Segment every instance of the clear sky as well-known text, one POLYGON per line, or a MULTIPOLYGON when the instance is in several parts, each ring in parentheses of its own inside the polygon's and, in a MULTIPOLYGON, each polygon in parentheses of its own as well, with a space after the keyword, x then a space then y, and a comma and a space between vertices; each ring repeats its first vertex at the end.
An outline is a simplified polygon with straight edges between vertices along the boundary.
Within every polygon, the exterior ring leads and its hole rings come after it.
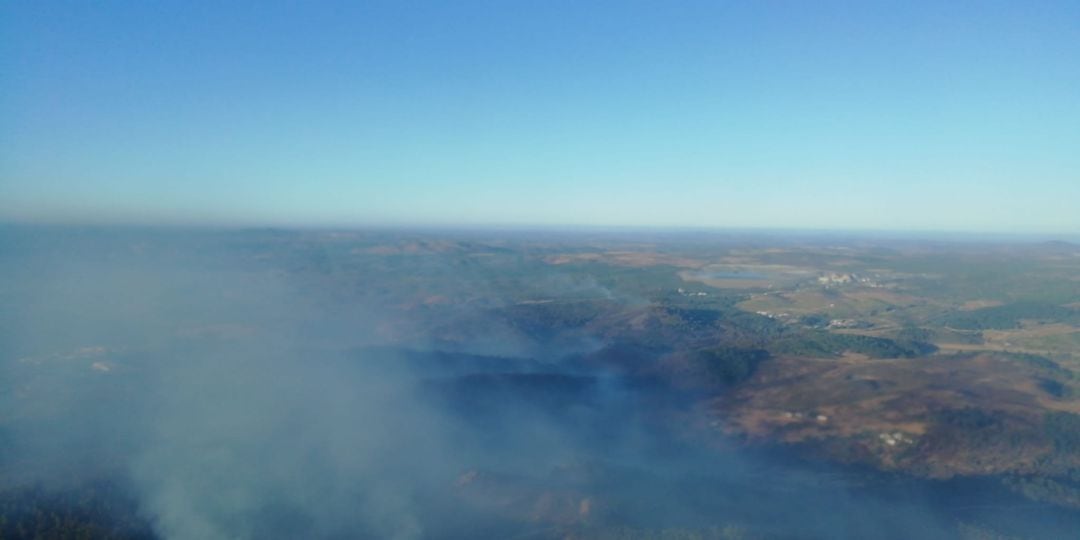
POLYGON ((197 2, 63 2, 10 0, 0 3, 0 221, 277 224, 629 225, 1046 232, 1080 233, 1080 2, 850 1, 573 1, 197 2))

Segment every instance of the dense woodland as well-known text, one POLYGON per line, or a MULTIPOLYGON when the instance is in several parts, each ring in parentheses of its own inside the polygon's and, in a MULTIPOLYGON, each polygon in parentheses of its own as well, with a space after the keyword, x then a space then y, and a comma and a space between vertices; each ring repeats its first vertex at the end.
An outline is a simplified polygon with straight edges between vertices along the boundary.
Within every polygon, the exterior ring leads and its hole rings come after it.
POLYGON ((9 540, 24 539, 57 540, 61 539, 94 540, 100 539, 117 540, 149 540, 155 538, 149 523, 139 517, 134 501, 123 494, 121 489, 107 482, 97 482, 59 491, 37 487, 10 489, 0 492, 0 539, 9 540))
POLYGON ((990 307, 969 311, 962 311, 950 313, 940 318, 940 323, 945 326, 965 330, 986 330, 990 329, 1001 330, 1017 328, 1025 320, 1052 322, 1073 323, 1080 322, 1080 310, 1068 308, 1056 304, 1040 302, 1018 302, 1003 305, 990 307))

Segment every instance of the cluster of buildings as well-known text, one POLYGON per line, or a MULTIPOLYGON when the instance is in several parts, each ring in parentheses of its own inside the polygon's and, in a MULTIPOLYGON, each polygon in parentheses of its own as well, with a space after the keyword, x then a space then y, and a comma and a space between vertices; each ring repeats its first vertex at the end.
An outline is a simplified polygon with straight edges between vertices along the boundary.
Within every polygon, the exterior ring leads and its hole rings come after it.
POLYGON ((807 420, 811 420, 822 424, 827 423, 829 419, 827 415, 820 414, 786 411, 782 415, 787 420, 796 421, 807 420))
POLYGON ((901 432, 896 432, 890 433, 884 432, 879 435, 879 439, 888 446, 896 446, 899 444, 912 444, 915 442, 913 438, 901 432))
POLYGON ((831 272, 820 276, 817 280, 819 284, 826 286, 836 286, 857 284, 875 288, 883 286, 870 278, 852 273, 839 273, 831 272))
POLYGON ((683 288, 678 288, 677 291, 680 294, 684 296, 697 297, 703 297, 708 296, 708 292, 698 292, 688 291, 683 288))

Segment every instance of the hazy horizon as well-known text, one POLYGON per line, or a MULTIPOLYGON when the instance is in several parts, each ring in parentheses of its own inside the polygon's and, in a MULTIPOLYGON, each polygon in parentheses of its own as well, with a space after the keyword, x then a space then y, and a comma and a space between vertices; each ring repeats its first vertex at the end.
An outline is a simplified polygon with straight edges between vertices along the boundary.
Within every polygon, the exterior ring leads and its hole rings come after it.
POLYGON ((234 233, 266 231, 336 234, 412 234, 426 236, 492 235, 547 234, 572 236, 595 235, 606 236, 643 235, 643 242, 652 237, 667 239, 683 236, 691 237, 748 238, 843 240, 916 241, 955 243, 1002 243, 1059 242, 1080 243, 1080 233, 1054 232, 945 230, 924 230, 833 228, 829 229, 703 226, 542 224, 485 223, 471 224, 380 223, 344 224, 170 222, 152 222, 0 221, 0 229, 61 230, 88 232, 234 233))

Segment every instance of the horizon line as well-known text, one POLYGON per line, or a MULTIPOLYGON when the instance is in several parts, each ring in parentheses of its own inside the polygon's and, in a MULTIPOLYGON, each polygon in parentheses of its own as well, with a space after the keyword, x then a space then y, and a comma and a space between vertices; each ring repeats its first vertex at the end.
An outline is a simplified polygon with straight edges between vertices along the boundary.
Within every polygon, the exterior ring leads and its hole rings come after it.
POLYGON ((417 233, 520 232, 603 233, 681 233, 758 235, 834 236, 883 237, 893 239, 946 239, 952 238, 1040 241, 1080 242, 1080 231, 1036 231, 951 229, 941 228, 911 229, 860 227, 782 227, 731 225, 604 224, 475 222, 467 223, 413 222, 294 223, 271 222, 156 221, 42 220, 8 220, 0 218, 0 228, 10 228, 132 230, 247 232, 262 231, 302 232, 412 232, 417 233))

